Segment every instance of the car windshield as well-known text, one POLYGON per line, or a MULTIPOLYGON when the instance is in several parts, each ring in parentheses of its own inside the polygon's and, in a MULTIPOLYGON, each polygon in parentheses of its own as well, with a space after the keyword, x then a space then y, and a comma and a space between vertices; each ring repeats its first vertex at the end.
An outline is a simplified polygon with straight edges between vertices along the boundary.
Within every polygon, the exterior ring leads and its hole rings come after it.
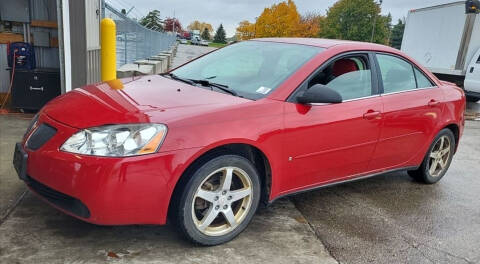
POLYGON ((325 49, 322 48, 304 45, 271 42, 255 41, 246 41, 233 44, 191 62, 171 72, 177 78, 194 80, 210 89, 221 92, 225 92, 225 89, 234 90, 232 94, 255 100, 262 98, 274 90, 287 78, 294 73, 297 69, 317 54, 325 49), (217 89, 220 84, 224 89, 217 89))

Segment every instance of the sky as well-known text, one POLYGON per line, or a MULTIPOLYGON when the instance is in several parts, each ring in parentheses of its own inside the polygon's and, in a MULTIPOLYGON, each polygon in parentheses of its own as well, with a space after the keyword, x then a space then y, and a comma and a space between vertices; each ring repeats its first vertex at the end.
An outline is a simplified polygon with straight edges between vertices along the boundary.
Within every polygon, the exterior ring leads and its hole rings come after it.
MULTIPOLYGON (((106 1, 119 9, 124 8, 128 11, 133 5, 134 9, 130 12, 131 16, 140 18, 145 15, 151 10, 156 9, 160 10, 162 19, 169 17, 177 17, 185 29, 192 21, 197 20, 209 23, 216 29, 222 23, 226 31, 228 37, 233 36, 240 21, 247 20, 254 22, 256 17, 260 15, 264 8, 276 3, 281 2, 281 0, 205 0, 201 1, 197 0, 108 0, 106 1)), ((395 24, 398 19, 406 17, 409 10, 435 5, 453 2, 458 0, 383 0, 382 6, 382 14, 391 13, 395 24)), ((318 13, 322 15, 326 15, 326 10, 334 4, 337 0, 294 0, 300 14, 310 13, 308 12, 318 13)))

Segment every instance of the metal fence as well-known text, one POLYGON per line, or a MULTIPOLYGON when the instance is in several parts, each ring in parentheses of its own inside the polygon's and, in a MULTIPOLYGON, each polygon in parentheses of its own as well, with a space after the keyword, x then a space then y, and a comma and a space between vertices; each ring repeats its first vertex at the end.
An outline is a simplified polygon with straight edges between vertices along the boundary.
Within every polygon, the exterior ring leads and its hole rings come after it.
POLYGON ((117 50, 117 66, 119 67, 124 64, 131 63, 139 59, 144 59, 157 54, 170 48, 176 40, 176 36, 171 33, 164 33, 148 29, 141 25, 137 22, 127 17, 110 5, 104 2, 104 17, 110 18, 114 20, 116 24, 117 36, 116 44, 117 50))

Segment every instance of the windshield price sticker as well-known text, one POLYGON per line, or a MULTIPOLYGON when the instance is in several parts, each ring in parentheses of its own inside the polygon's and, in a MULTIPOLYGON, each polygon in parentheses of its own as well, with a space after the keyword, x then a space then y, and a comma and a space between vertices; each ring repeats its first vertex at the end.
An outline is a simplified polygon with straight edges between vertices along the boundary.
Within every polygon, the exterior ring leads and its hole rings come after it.
POLYGON ((256 90, 257 93, 266 94, 270 92, 271 90, 271 88, 269 88, 261 86, 261 87, 256 90))

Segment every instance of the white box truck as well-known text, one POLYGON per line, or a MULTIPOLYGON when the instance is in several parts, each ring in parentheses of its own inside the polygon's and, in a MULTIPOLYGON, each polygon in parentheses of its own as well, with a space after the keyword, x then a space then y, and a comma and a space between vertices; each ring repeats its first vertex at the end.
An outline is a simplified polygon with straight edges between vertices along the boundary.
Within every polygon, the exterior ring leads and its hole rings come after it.
POLYGON ((456 2, 413 10, 409 11, 406 21, 401 50, 425 66, 442 80, 453 82, 464 88, 468 100, 473 101, 480 101, 480 2, 476 0, 456 2))

